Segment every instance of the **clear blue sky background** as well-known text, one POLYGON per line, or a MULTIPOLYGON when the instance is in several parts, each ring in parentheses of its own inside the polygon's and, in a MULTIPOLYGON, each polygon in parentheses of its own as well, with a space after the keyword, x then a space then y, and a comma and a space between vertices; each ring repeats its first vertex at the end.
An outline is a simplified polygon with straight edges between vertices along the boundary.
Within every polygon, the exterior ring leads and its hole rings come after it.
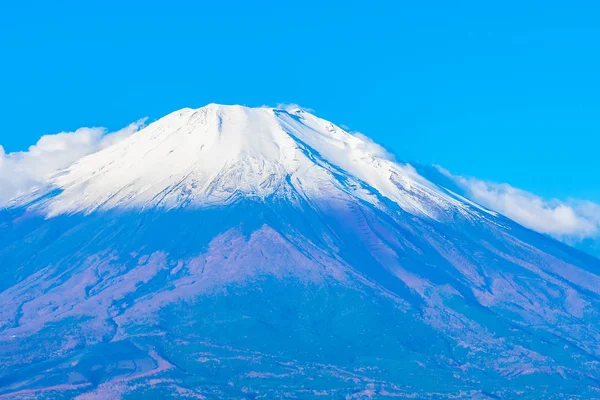
POLYGON ((41 135, 88 126, 105 126, 115 130, 145 115, 152 120, 183 106, 198 107, 210 102, 243 104, 253 106, 293 102, 315 110, 317 115, 365 133, 397 154, 400 159, 439 164, 455 173, 503 182, 549 197, 600 200, 600 2, 531 1, 525 2, 472 2, 234 1, 114 1, 92 2, 60 1, 2 1, 0 5, 0 142, 7 151, 24 150, 41 135))

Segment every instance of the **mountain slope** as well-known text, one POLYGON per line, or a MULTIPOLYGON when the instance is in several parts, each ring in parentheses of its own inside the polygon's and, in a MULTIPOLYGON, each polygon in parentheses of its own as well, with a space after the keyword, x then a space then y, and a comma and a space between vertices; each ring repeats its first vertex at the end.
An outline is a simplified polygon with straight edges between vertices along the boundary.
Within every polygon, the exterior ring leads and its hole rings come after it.
POLYGON ((0 396, 47 398, 138 398, 142 396, 227 398, 398 397, 436 398, 595 397, 598 389, 600 261, 522 227, 422 178, 413 168, 388 160, 378 147, 304 111, 210 105, 197 110, 185 109, 166 116, 124 141, 85 158, 52 179, 45 188, 15 201, 0 217, 0 396))

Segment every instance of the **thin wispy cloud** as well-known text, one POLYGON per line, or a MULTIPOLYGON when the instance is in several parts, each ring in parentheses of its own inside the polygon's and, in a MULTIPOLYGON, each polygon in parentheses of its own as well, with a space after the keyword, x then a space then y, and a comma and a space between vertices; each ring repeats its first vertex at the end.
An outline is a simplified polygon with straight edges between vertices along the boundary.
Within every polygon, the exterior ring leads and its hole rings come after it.
POLYGON ((289 112, 293 111, 298 110, 298 109, 303 110, 309 113, 313 113, 316 111, 312 109, 307 107, 300 106, 299 104, 293 103, 280 103, 275 106, 276 109, 279 109, 284 110, 289 112))
POLYGON ((395 159, 394 155, 390 152, 384 147, 377 143, 367 136, 359 132, 349 132, 356 138, 360 139, 360 146, 364 151, 369 153, 374 156, 384 159, 393 161, 395 159))
POLYGON ((35 145, 30 146, 27 151, 6 153, 4 149, 0 144, 0 206, 5 204, 13 198, 27 193, 45 184, 49 177, 83 157, 103 149, 129 137, 143 127, 146 120, 145 118, 137 121, 120 130, 113 132, 109 132, 104 128, 80 128, 73 132, 64 132, 42 136, 35 145))
POLYGON ((563 201, 555 199, 545 199, 537 195, 514 187, 508 184, 489 182, 473 178, 454 175, 439 166, 439 171, 452 180, 465 191, 464 195, 474 201, 492 210, 496 211, 533 230, 550 235, 569 244, 577 243, 587 238, 600 237, 600 205, 588 201, 576 200, 563 201))

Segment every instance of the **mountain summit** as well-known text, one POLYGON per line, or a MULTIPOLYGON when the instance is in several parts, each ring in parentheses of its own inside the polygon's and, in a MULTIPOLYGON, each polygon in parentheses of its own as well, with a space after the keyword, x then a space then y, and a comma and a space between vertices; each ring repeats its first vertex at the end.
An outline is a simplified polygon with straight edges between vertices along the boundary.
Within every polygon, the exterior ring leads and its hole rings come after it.
POLYGON ((51 215, 116 207, 143 209, 151 207, 167 208, 212 206, 228 204, 240 197, 262 199, 275 197, 294 202, 301 198, 351 197, 379 205, 382 196, 396 203, 406 211, 421 215, 439 214, 452 205, 461 208, 460 204, 421 177, 409 166, 402 166, 387 159, 382 148, 364 138, 353 135, 332 124, 298 108, 287 110, 210 104, 199 109, 183 109, 165 116, 124 141, 79 161, 51 183, 62 191, 46 205, 51 215))
POLYGON ((381 398, 385 397, 448 398, 590 398, 598 395, 600 374, 600 261, 495 214, 422 177, 409 165, 397 163, 366 137, 352 134, 301 109, 250 108, 212 104, 198 109, 184 109, 167 115, 123 141, 84 158, 52 177, 44 188, 15 200, 0 215, 0 397, 53 399, 130 398, 381 398))

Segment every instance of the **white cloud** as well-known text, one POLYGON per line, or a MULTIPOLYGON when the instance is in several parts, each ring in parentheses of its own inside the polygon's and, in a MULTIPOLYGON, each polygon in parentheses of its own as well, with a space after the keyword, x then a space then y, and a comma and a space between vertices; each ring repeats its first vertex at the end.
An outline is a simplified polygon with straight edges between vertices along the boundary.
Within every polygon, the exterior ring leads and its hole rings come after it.
POLYGON ((359 132, 350 132, 353 136, 361 140, 360 146, 362 150, 376 157, 392 161, 395 159, 394 155, 382 146, 375 142, 367 136, 359 132))
POLYGON ((588 201, 574 200, 561 201, 556 199, 545 199, 532 193, 504 184, 490 182, 454 175, 442 168, 438 167, 441 173, 450 178, 464 190, 466 197, 492 210, 496 211, 533 230, 550 235, 569 244, 575 244, 587 238, 592 238, 600 236, 600 205, 588 201))
POLYGON ((303 107, 295 103, 280 103, 275 106, 276 109, 284 110, 288 112, 290 112, 295 111, 299 109, 309 113, 313 113, 315 112, 312 108, 303 107))
POLYGON ((58 171, 69 166, 80 158, 108 147, 128 137, 143 127, 146 119, 144 118, 129 125, 121 130, 109 133, 105 128, 80 128, 73 132, 63 132, 56 134, 42 136, 35 145, 30 146, 27 151, 6 153, 0 144, 0 205, 6 204, 9 200, 44 185, 48 178, 58 171))

